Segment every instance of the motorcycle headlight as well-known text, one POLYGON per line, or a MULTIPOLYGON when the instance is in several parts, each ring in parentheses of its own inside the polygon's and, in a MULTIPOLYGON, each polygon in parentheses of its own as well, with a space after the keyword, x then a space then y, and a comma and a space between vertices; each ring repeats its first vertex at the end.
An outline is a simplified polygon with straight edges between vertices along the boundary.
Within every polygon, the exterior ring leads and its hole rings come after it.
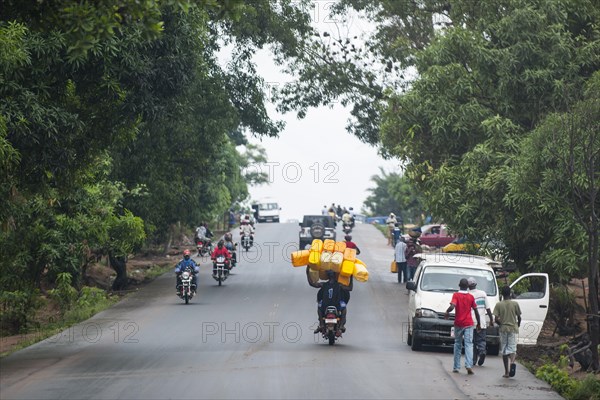
POLYGON ((415 313, 415 317, 420 318, 438 318, 438 314, 434 311, 429 309, 417 309, 415 313))
POLYGON ((188 272, 184 272, 182 275, 182 278, 185 279, 189 279, 189 274, 188 272))

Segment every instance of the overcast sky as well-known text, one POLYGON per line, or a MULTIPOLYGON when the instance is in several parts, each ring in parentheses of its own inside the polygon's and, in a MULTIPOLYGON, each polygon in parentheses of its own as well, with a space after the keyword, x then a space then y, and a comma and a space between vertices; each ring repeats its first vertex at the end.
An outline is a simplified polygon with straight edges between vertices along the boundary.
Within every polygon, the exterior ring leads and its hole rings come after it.
MULTIPOLYGON (((266 149, 269 164, 253 167, 269 174, 270 184, 250 188, 251 199, 258 200, 265 197, 271 197, 279 203, 282 208, 280 220, 299 219, 305 214, 320 213, 323 205, 338 204, 360 211, 368 194, 367 189, 374 186, 371 177, 379 173, 379 167, 384 167, 386 171, 399 170, 399 163, 395 160, 385 160, 378 156, 376 148, 363 143, 345 130, 345 126, 350 115, 348 110, 337 103, 333 108, 325 107, 311 109, 301 121, 292 113, 282 115, 276 112, 274 105, 270 105, 269 114, 272 118, 285 121, 286 126, 278 138, 250 139, 251 143, 258 143, 266 149)), ((266 51, 256 58, 259 73, 270 83, 277 82, 282 78, 270 60, 270 55, 266 51)))
MULTIPOLYGON (((338 103, 331 108, 325 107, 310 109, 305 118, 299 121, 294 113, 282 115, 276 112, 274 104, 269 104, 268 111, 272 119, 285 121, 286 126, 278 138, 250 138, 250 142, 262 145, 266 150, 269 164, 254 167, 269 173, 270 184, 249 188, 253 201, 269 196, 280 204, 282 221, 289 219, 301 219, 304 214, 320 213, 323 206, 333 203, 352 208, 359 213, 368 194, 367 189, 374 186, 371 177, 380 173, 378 167, 382 167, 387 171, 399 171, 399 162, 395 160, 384 160, 377 153, 377 149, 363 143, 345 129, 350 114, 348 109, 343 107, 338 103)), ((279 85, 293 79, 281 73, 279 68, 273 63, 271 54, 267 49, 258 53, 255 59, 258 72, 270 86, 279 85)), ((324 1, 316 1, 312 12, 313 24, 319 31, 338 32, 335 22, 327 18, 327 9, 333 3, 324 1)), ((347 27, 340 29, 362 37, 371 29, 368 22, 354 15, 347 27)))

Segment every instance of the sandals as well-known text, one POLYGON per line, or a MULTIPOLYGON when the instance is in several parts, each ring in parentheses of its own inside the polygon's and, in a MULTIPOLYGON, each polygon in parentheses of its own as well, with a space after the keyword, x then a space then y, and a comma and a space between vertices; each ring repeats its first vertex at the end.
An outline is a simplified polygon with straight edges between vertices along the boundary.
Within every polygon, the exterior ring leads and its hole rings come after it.
POLYGON ((510 377, 514 377, 516 373, 516 364, 514 363, 513 362, 510 366, 509 378, 510 377))

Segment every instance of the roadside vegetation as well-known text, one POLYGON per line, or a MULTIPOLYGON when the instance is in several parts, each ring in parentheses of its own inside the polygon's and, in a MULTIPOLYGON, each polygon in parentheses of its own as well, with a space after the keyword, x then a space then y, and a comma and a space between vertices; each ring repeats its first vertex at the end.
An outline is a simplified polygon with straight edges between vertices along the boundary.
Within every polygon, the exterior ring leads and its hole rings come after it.
POLYGON ((206 220, 214 228, 229 208, 248 198, 248 185, 265 182, 265 176, 247 165, 265 160, 263 148, 247 145, 247 134, 276 136, 284 126, 267 115, 265 85, 252 63, 252 54, 264 46, 274 47, 282 60, 296 51, 297 43, 307 38, 309 19, 288 1, 247 3, 240 0, 222 2, 195 0, 73 2, 69 0, 38 2, 2 0, 0 26, 0 248, 0 326, 3 334, 23 334, 37 328, 35 314, 51 302, 56 306, 65 325, 84 317, 111 302, 112 296, 102 297, 92 286, 98 283, 90 270, 100 265, 115 272, 108 291, 125 293, 136 276, 130 276, 128 261, 143 248, 159 248, 166 254, 182 228, 189 229, 206 220), (223 66, 217 56, 224 47, 231 48, 229 63, 223 66))

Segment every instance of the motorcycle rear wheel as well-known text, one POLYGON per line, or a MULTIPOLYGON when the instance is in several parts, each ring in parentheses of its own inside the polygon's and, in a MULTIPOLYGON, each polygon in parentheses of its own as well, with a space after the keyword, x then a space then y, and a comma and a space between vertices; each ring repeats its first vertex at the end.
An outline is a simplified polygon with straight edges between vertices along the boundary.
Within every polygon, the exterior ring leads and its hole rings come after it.
POLYGON ((328 334, 328 341, 329 345, 334 345, 335 341, 335 333, 333 331, 329 331, 328 334))

